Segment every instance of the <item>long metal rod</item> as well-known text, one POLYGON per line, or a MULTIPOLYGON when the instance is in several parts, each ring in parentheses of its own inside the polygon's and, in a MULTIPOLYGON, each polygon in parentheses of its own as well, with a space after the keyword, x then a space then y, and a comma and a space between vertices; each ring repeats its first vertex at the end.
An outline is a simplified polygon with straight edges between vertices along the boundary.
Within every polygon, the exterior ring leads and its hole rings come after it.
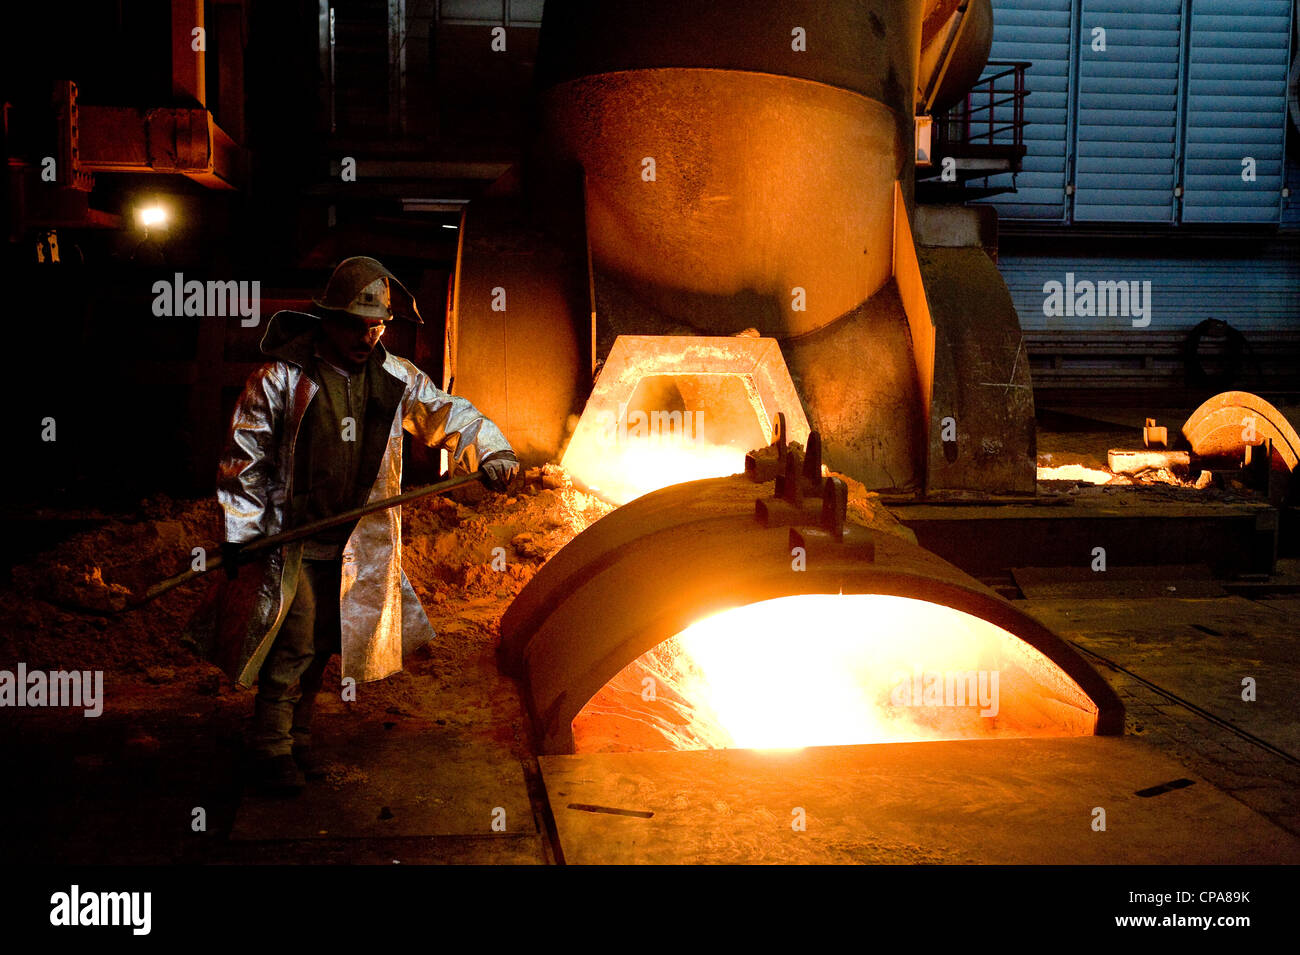
MULTIPOLYGON (((324 530, 344 525, 368 515, 424 497, 449 491, 480 480, 481 472, 475 472, 418 488, 276 534, 254 540, 244 545, 240 554, 251 554, 308 538, 324 530)), ((157 583, 150 587, 140 600, 129 603, 126 609, 134 609, 181 585, 223 566, 223 557, 219 554, 205 561, 203 570, 191 569, 157 583)))

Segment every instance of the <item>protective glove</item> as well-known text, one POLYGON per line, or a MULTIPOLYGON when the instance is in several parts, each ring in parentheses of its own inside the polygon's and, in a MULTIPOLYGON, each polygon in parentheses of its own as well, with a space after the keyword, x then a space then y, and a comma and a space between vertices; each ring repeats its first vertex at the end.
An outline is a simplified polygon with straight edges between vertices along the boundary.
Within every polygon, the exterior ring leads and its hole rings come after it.
POLYGON ((228 579, 233 581, 238 575, 238 564, 245 544, 232 542, 223 542, 221 545, 222 567, 228 579))
POLYGON ((480 470, 483 475, 484 482, 489 489, 502 493, 508 490, 510 484, 518 474, 520 466, 518 460, 510 452, 496 452, 480 462, 480 470))

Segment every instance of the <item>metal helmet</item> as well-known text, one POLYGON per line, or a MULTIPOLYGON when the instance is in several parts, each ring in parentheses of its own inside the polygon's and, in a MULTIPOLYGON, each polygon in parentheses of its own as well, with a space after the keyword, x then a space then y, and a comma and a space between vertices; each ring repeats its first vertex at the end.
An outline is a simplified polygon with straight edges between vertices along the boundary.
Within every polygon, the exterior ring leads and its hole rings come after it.
POLYGON ((397 278, 378 261, 367 256, 357 256, 343 260, 332 273, 321 296, 313 301, 320 308, 343 312, 367 319, 398 317, 422 323, 414 297, 397 278))

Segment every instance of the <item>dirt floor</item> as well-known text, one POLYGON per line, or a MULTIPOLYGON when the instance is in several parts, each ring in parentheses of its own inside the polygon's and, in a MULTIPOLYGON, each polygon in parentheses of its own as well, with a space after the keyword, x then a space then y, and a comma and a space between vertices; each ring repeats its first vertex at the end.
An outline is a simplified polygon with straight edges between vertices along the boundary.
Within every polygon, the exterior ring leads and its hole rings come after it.
MULTIPOLYGON (((6 709, 0 745, 5 765, 23 767, 2 796, 15 809, 0 816, 17 828, 6 841, 14 857, 34 861, 103 862, 219 861, 241 796, 242 734, 252 708, 253 692, 234 686, 216 667, 197 658, 184 639, 185 627, 204 596, 207 580, 181 587, 134 611, 113 613, 155 581, 187 569, 194 547, 215 548, 220 512, 214 500, 187 501, 156 497, 142 503, 137 520, 113 519, 13 568, 11 582, 0 593, 0 659, 35 670, 103 670, 104 714, 87 719, 79 709, 6 709), (210 839, 196 839, 187 821, 195 807, 204 807, 210 839)), ((516 494, 506 497, 471 486, 455 495, 418 501, 403 507, 404 568, 437 631, 437 637, 407 660, 405 670, 387 679, 360 685, 354 704, 322 691, 316 718, 323 726, 413 719, 521 761, 531 757, 518 690, 496 667, 497 628, 502 612, 548 557, 612 507, 573 488, 564 472, 550 467, 529 473, 516 494)), ((330 765, 325 784, 337 788, 356 781, 361 770, 341 758, 330 765)), ((337 656, 325 676, 325 687, 340 685, 337 656)), ((318 858, 320 848, 307 846, 303 857, 318 858)))

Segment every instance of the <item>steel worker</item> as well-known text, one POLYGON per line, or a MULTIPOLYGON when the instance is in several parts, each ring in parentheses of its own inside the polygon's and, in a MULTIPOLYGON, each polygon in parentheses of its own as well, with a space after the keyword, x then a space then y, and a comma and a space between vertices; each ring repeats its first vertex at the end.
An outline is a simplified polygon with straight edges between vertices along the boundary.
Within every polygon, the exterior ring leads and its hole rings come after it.
POLYGON ((445 394, 416 365, 385 350, 379 341, 393 317, 421 322, 413 296, 381 263, 368 257, 353 257, 337 266, 311 313, 280 311, 271 318, 260 348, 271 360, 251 375, 236 405, 227 445, 219 465, 217 491, 224 519, 223 559, 230 579, 221 582, 190 629, 197 642, 240 685, 259 685, 249 742, 254 782, 263 791, 293 794, 320 771, 310 738, 311 713, 330 655, 341 652, 343 684, 380 680, 401 669, 403 652, 432 640, 434 632, 401 566, 400 509, 391 507, 299 543, 284 545, 238 574, 241 545, 400 493, 403 429, 432 448, 445 448, 457 466, 481 471, 490 488, 503 491, 517 474, 519 463, 501 431, 466 399, 445 394))

